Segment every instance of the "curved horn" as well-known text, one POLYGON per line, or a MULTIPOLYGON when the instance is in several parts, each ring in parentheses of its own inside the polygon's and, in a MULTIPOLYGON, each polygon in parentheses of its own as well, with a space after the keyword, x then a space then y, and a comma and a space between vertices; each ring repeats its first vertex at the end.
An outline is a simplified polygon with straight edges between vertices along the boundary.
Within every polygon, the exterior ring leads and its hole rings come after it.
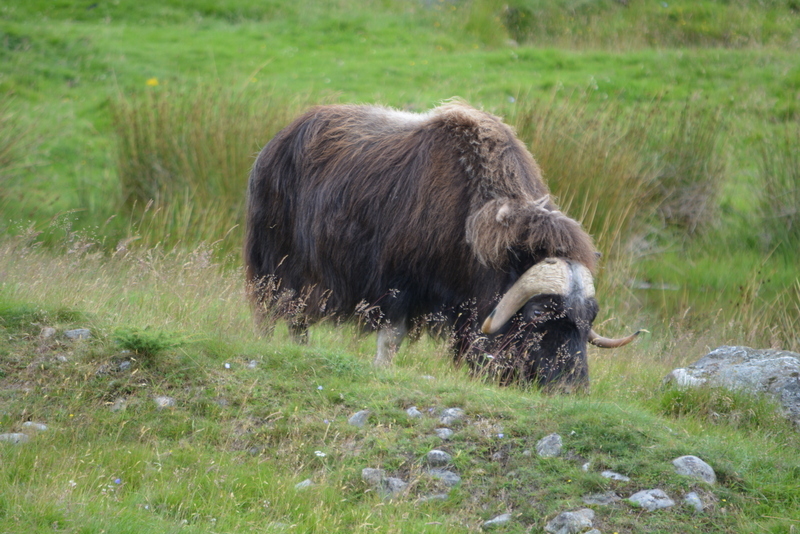
POLYGON ((626 345, 632 341, 642 332, 646 332, 646 330, 640 330, 626 337, 613 339, 600 336, 592 329, 589 335, 588 342, 600 348, 617 348, 626 345))
POLYGON ((539 294, 550 294, 565 295, 569 293, 571 289, 579 289, 588 297, 594 297, 594 288, 591 275, 585 266, 578 264, 571 264, 561 258, 547 258, 529 269, 516 281, 489 315, 482 325, 482 332, 486 334, 493 334, 509 321, 513 315, 523 307, 528 300, 539 294))

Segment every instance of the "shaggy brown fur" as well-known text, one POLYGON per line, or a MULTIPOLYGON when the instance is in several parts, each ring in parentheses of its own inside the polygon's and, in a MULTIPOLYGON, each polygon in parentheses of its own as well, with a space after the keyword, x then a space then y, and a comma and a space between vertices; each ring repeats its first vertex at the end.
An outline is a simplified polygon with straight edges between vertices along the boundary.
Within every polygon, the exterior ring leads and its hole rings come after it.
POLYGON ((263 280, 279 281, 280 289, 305 298, 299 307, 303 316, 312 319, 331 314, 348 317, 363 303, 379 307, 381 321, 415 321, 439 312, 453 325, 466 306, 486 315, 500 295, 527 268, 545 258, 555 256, 578 262, 594 270, 596 254, 590 238, 577 222, 561 214, 551 200, 537 163, 509 127, 497 117, 456 101, 420 115, 367 106, 324 106, 313 108, 280 132, 260 153, 250 176, 245 255, 247 274, 255 301, 264 301, 263 280))

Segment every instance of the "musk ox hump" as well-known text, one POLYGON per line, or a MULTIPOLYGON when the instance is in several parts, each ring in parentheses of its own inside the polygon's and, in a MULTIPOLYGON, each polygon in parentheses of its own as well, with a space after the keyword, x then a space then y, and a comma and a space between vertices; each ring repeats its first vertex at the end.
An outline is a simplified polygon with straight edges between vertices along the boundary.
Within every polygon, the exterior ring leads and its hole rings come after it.
POLYGON ((549 194, 536 200, 500 198, 489 201, 468 217, 466 229, 466 238, 476 257, 482 264, 495 269, 507 269, 510 249, 525 251, 534 256, 557 257, 572 260, 582 264, 592 272, 596 264, 596 252, 590 237, 581 227, 579 223, 561 213, 549 199, 549 194))

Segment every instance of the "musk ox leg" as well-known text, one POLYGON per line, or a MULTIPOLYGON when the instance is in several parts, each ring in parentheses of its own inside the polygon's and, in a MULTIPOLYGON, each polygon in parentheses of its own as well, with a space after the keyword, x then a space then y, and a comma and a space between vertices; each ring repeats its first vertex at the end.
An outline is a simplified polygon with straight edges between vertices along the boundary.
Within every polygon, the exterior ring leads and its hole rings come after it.
POLYGON ((377 367, 386 367, 391 365, 392 360, 408 330, 405 321, 400 321, 396 324, 388 324, 380 328, 378 332, 377 354, 373 364, 377 367))

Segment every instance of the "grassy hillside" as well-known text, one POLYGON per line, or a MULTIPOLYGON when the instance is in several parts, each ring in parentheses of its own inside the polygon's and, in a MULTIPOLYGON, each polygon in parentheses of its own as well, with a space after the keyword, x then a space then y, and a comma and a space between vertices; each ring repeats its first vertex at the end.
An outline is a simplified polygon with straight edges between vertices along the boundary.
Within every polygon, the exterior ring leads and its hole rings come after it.
POLYGON ((9 1, 0 10, 0 432, 32 432, 24 421, 44 422, 49 428, 20 446, 0 443, 0 532, 139 532, 143 531, 476 532, 483 520, 508 511, 514 517, 506 532, 538 531, 558 512, 583 507, 581 496, 611 489, 624 496, 655 485, 676 497, 696 489, 712 505, 698 517, 687 508, 648 514, 624 504, 594 510, 602 532, 790 532, 798 523, 798 436, 761 400, 711 390, 688 394, 660 388, 663 375, 722 343, 800 349, 800 281, 796 265, 800 237, 798 144, 800 140, 800 9, 794 0, 754 2, 616 1, 367 1, 86 2, 9 1), (455 96, 507 118, 537 157, 560 204, 592 233, 605 256, 597 281, 602 310, 597 327, 611 336, 646 326, 653 335, 619 351, 591 353, 592 393, 582 398, 547 397, 534 390, 501 388, 452 366, 444 345, 426 338, 402 350, 395 370, 375 371, 369 365, 375 337, 360 338, 347 327, 325 324, 314 328, 310 347, 292 346, 281 327, 272 340, 258 337, 243 299, 239 256, 244 189, 249 168, 260 147, 307 105, 322 102, 369 102, 422 111, 455 96), (462 482, 445 501, 418 502, 443 488, 424 474, 424 455, 437 446, 451 453, 462 482), (697 454, 714 466, 721 481, 713 489, 675 475, 668 461, 683 454, 697 454), (359 478, 363 467, 378 467, 411 483, 407 493, 388 503, 359 478), (550 432, 559 432, 575 459, 546 460, 524 454, 550 432), (466 409, 468 420, 449 443, 433 436, 441 409, 455 406, 466 409), (364 408, 373 412, 364 429, 348 426, 346 418, 364 408), (614 483, 597 475, 604 468, 626 473, 632 482, 614 483), (63 331, 90 327, 89 340, 69 341, 63 331), (159 410, 153 397, 171 396, 177 406, 159 410), (410 420, 404 410, 415 404, 426 416, 410 420), (293 486, 308 477, 316 484, 302 493, 293 486))

